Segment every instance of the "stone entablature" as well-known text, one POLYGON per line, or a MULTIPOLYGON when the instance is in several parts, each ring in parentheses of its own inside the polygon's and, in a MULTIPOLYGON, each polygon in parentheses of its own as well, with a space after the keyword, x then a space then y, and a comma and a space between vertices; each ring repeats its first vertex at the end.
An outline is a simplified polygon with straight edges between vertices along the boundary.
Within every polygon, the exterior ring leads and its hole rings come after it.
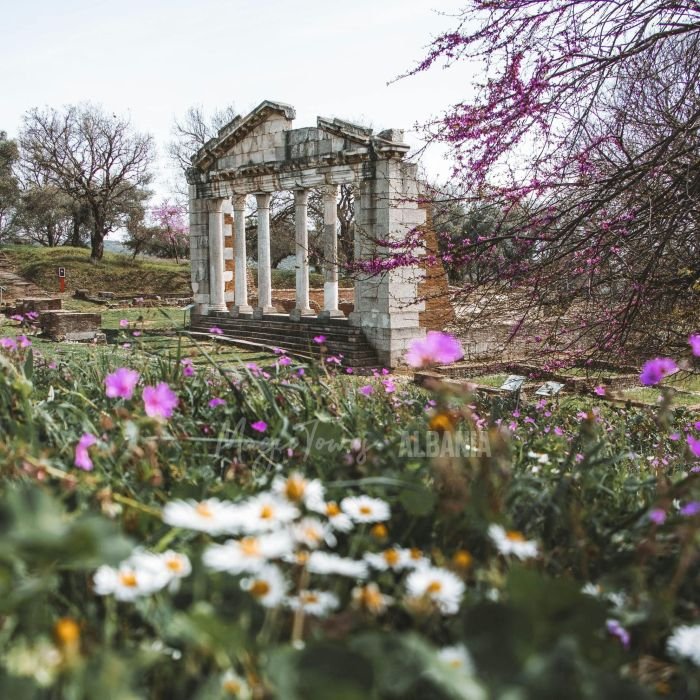
MULTIPOLYGON (((322 187, 324 202, 324 306, 320 316, 331 317, 344 316, 339 309, 337 249, 337 197, 340 184, 355 184, 359 189, 356 197, 355 260, 372 259, 389 253, 377 241, 402 241, 411 230, 425 224, 425 210, 418 206, 419 194, 415 165, 403 161, 409 149, 401 130, 393 129, 378 132, 337 119, 318 118, 316 127, 293 128, 294 108, 267 100, 245 117, 236 117, 193 156, 189 176, 192 285, 198 313, 227 311, 231 303, 234 316, 254 313, 257 318, 276 313, 271 292, 269 204, 271 192, 290 189, 295 195, 296 235, 296 306, 290 315, 291 319, 315 313, 309 306, 308 271, 308 189, 322 187), (255 195, 258 207, 258 289, 256 309, 249 306, 246 277, 245 208, 248 195, 255 195), (231 240, 233 251, 225 245, 231 240), (234 282, 234 292, 227 291, 234 282)), ((399 363, 410 341, 423 333, 418 320, 425 304, 416 301, 423 272, 418 268, 404 268, 378 275, 358 277, 355 285, 354 308, 349 323, 362 327, 382 362, 392 367, 399 363)))

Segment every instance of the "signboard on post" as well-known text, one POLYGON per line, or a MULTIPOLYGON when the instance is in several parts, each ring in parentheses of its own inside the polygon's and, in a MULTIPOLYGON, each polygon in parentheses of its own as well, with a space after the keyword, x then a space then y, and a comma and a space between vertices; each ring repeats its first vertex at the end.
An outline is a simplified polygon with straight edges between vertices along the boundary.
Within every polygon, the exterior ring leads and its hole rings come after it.
POLYGON ((66 276, 64 267, 59 267, 57 270, 59 281, 59 290, 62 294, 65 290, 65 278, 66 276))

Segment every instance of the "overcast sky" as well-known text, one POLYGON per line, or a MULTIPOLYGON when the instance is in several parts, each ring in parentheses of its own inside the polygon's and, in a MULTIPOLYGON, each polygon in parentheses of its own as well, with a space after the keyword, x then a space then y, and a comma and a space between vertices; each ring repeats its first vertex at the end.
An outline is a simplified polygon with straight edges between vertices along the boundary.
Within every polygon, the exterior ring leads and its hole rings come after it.
MULTIPOLYGON (((0 129, 16 136, 23 112, 34 106, 57 106, 84 101, 99 103, 112 112, 129 115, 137 128, 154 134, 160 151, 158 192, 165 193, 171 175, 162 156, 174 117, 196 103, 209 111, 232 102, 243 115, 264 99, 286 102, 297 108, 297 128, 314 124, 317 115, 362 121, 378 129, 392 127, 409 129, 467 95, 469 78, 465 69, 444 71, 436 69, 427 74, 386 85, 422 57, 431 38, 455 25, 448 14, 460 8, 461 0, 163 0, 23 0, 4 3, 0 15, 0 129)), ((446 174, 443 160, 434 153, 423 164, 430 175, 446 174)))

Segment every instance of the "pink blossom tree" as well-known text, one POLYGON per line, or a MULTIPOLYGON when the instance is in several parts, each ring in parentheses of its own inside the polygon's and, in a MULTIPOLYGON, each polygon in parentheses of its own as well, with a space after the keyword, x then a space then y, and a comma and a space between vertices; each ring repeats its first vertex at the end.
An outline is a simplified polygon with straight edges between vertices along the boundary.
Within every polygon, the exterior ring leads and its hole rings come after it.
POLYGON ((167 198, 151 209, 150 215, 155 227, 156 235, 175 259, 178 264, 180 256, 187 250, 189 230, 186 222, 187 208, 183 205, 176 202, 170 202, 167 198))
MULTIPOLYGON (((460 203, 466 216, 475 204, 489 207, 489 230, 443 239, 443 261, 457 269, 476 260, 489 260, 485 275, 462 282, 461 296, 486 311, 501 314, 505 294, 515 337, 547 319, 539 351, 617 353, 644 345, 647 353, 675 343, 682 346, 696 319, 700 288, 700 139, 700 4, 692 0, 620 0, 614 3, 591 0, 469 0, 452 30, 438 37, 411 74, 470 61, 481 78, 471 98, 453 106, 423 126, 428 140, 448 145, 454 157, 450 195, 442 199, 460 203)), ((394 258, 410 262, 411 240, 394 258)))

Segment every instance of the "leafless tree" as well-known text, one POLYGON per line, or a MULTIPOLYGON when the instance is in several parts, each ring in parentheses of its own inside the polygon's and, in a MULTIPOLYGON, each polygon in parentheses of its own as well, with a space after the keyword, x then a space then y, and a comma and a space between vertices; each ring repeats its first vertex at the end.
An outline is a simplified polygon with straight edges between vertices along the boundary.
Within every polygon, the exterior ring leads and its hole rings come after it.
POLYGON ((40 173, 53 185, 67 195, 83 203, 91 214, 91 259, 94 263, 102 258, 104 250, 104 239, 112 231, 124 225, 129 209, 134 203, 135 193, 145 188, 151 180, 150 168, 154 154, 152 136, 135 132, 128 120, 106 113, 98 107, 90 105, 78 105, 61 109, 34 109, 25 114, 20 137, 21 152, 24 171, 40 173))

